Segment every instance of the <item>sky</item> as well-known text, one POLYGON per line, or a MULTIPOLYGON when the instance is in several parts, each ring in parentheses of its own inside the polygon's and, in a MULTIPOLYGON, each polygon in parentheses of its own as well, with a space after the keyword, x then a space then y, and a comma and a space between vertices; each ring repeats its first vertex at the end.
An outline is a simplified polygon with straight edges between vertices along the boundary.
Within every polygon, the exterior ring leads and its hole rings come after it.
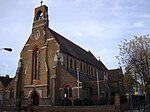
MULTIPOLYGON (((139 36, 143 35, 150 34, 150 1, 146 0, 139 0, 137 3, 137 0, 44 0, 43 4, 47 5, 49 9, 49 27, 65 37, 83 48, 88 51, 89 50, 94 54, 96 58, 101 60, 105 65, 109 69, 114 69, 119 67, 118 60, 114 57, 119 55, 119 49, 118 44, 120 44, 122 40, 126 39, 128 40, 133 39, 134 35, 139 36)), ((8 74, 12 77, 15 76, 18 65, 18 62, 20 57, 20 53, 24 46, 31 33, 34 14, 34 9, 40 5, 40 0, 2 0, 0 6, 1 13, 0 16, 0 48, 9 47, 13 49, 13 52, 8 52, 0 49, 0 75, 4 75, 8 74)))

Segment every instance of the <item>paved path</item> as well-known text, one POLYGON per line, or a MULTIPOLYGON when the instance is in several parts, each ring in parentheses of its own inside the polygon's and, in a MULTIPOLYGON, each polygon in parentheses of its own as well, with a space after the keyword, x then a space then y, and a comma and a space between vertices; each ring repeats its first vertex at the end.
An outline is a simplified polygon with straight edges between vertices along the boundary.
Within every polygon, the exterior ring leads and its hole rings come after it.
POLYGON ((141 112, 138 110, 134 110, 130 111, 132 110, 129 110, 125 111, 122 112, 141 112))

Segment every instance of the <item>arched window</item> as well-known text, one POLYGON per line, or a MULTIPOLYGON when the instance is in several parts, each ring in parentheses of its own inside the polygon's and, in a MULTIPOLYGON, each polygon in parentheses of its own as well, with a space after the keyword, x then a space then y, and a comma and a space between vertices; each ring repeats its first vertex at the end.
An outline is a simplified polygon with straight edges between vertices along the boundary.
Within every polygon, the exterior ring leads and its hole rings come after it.
POLYGON ((74 70, 78 69, 77 68, 76 60, 74 60, 74 70))
POLYGON ((80 72, 82 72, 82 61, 80 64, 80 72))
POLYGON ((36 16, 36 20, 39 20, 43 18, 43 14, 41 10, 39 10, 36 16))
POLYGON ((72 57, 70 60, 70 67, 72 70, 72 57))
POLYGON ((86 65, 84 63, 84 73, 86 73, 86 65))
POLYGON ((64 94, 66 94, 66 98, 67 97, 71 98, 72 96, 72 88, 68 85, 66 85, 64 89, 64 94))
POLYGON ((12 88, 10 91, 10 98, 14 98, 14 90, 12 88))
POLYGON ((90 75, 91 70, 90 72, 90 66, 88 66, 88 72, 89 70, 88 74, 90 75))
POLYGON ((97 70, 95 68, 95 72, 94 75, 97 76, 97 70))
POLYGON ((93 67, 91 67, 91 75, 93 75, 93 67))
POLYGON ((33 52, 33 63, 32 61, 33 65, 32 70, 32 74, 33 80, 38 79, 40 79, 39 68, 39 49, 37 47, 33 52))

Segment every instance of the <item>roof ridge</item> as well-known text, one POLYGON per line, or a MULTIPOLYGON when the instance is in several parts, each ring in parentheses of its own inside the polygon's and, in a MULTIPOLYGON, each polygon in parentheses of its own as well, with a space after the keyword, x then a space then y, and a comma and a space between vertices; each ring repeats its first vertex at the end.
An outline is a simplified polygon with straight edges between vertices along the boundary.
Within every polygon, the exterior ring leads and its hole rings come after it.
POLYGON ((48 29, 56 33, 62 37, 64 39, 68 41, 81 49, 88 53, 90 52, 86 50, 80 46, 66 38, 60 34, 50 28, 48 29))
POLYGON ((56 40, 60 45, 60 49, 64 52, 65 52, 77 58, 78 59, 79 59, 89 64, 98 68, 107 69, 103 63, 102 65, 102 62, 96 59, 96 57, 90 52, 89 54, 89 51, 87 51, 78 45, 74 43, 58 33, 53 30, 49 28, 49 30, 56 40))

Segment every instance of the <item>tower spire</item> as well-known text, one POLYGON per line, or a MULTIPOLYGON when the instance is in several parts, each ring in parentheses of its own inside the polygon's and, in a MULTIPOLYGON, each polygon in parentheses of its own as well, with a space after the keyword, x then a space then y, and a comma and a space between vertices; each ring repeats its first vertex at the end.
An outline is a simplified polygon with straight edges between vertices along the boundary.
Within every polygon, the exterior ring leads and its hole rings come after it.
POLYGON ((43 4, 43 0, 41 0, 40 4, 41 2, 41 7, 43 4))

